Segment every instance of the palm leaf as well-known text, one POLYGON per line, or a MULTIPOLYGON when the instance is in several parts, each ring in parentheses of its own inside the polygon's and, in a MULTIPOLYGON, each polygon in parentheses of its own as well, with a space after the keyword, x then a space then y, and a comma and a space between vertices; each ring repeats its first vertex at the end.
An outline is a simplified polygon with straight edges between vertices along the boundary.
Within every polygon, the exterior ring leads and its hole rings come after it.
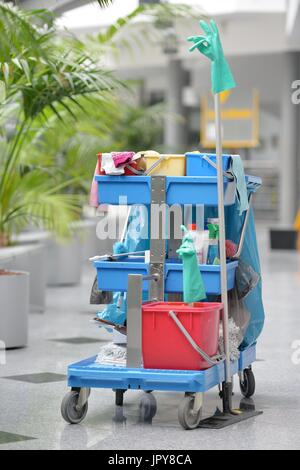
POLYGON ((207 17, 202 9, 196 6, 191 6, 186 3, 179 4, 160 3, 154 4, 144 4, 140 5, 130 13, 120 18, 114 23, 98 33, 97 36, 88 36, 88 44, 91 51, 97 54, 97 50, 103 53, 114 54, 117 58, 123 50, 131 52, 137 46, 142 49, 145 43, 150 43, 154 45, 164 40, 164 33, 167 27, 174 24, 175 26, 178 21, 192 18, 197 19, 207 19, 207 17))
POLYGON ((73 180, 66 181, 53 184, 53 178, 49 178, 49 174, 37 167, 31 167, 31 171, 27 170, 21 174, 15 174, 9 188, 10 194, 8 200, 9 204, 5 215, 2 210, 2 218, 0 221, 0 233, 4 231, 9 235, 13 232, 19 232, 30 221, 56 233, 61 237, 70 235, 70 224, 74 219, 79 217, 80 213, 81 201, 79 196, 63 193, 61 192, 62 188, 73 184, 73 180))
POLYGON ((14 6, 10 3, 6 3, 0 2, 0 32, 1 36, 0 47, 0 56, 2 61, 8 61, 13 56, 25 56, 29 57, 30 55, 37 56, 44 55, 49 47, 49 39, 53 37, 53 33, 49 30, 47 32, 39 30, 37 25, 39 21, 43 24, 47 23, 49 27, 52 27, 54 18, 48 10, 42 10, 26 11, 14 6))

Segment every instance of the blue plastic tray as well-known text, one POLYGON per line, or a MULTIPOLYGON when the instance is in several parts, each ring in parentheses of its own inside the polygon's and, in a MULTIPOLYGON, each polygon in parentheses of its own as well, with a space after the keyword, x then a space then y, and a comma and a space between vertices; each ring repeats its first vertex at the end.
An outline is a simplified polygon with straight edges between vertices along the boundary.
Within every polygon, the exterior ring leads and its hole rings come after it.
MULTIPOLYGON (((98 284, 99 289, 105 291, 126 292, 128 287, 128 274, 140 274, 145 276, 149 274, 149 265, 145 263, 143 259, 138 260, 131 260, 119 262, 101 261, 95 261, 94 264, 97 270, 98 284)), ((165 293, 179 293, 183 291, 183 280, 182 271, 183 267, 182 262, 168 260, 165 265, 165 293)), ((217 295, 221 294, 220 266, 201 265, 200 268, 207 295, 217 295)), ((227 276, 228 290, 233 289, 235 281, 235 272, 238 265, 237 261, 227 263, 227 276)), ((147 280, 143 284, 143 290, 148 291, 149 286, 147 280)))
MULTIPOLYGON (((204 371, 188 371, 137 369, 129 369, 125 367, 104 366, 95 362, 96 356, 77 363, 73 364, 68 367, 68 383, 69 387, 88 388, 102 388, 128 390, 128 389, 139 390, 177 391, 180 392, 205 392, 215 387, 225 380, 225 364, 221 363, 204 371)), ((255 345, 242 352, 239 361, 232 362, 232 375, 236 374, 252 364, 256 359, 256 347, 255 345)))
MULTIPOLYGON (((123 205, 131 205, 136 204, 151 205, 151 176, 95 176, 98 183, 98 199, 100 204, 123 205)), ((217 185, 217 179, 214 175, 209 177, 166 177, 166 204, 171 205, 176 204, 180 205, 189 204, 198 205, 217 206, 218 202, 217 185)), ((229 206, 235 204, 235 191, 236 187, 234 182, 224 178, 224 205, 229 206)))
MULTIPOLYGON (((165 291, 168 293, 173 293, 182 292, 183 288, 183 268, 182 263, 175 263, 167 262, 165 270, 165 291), (177 290, 180 285, 180 291, 177 290)), ((221 294, 221 283, 220 266, 202 265, 200 268, 207 295, 217 295, 221 294)), ((228 290, 234 289, 235 279, 235 273, 239 262, 237 261, 227 263, 227 284, 228 290)))
MULTIPOLYGON (((218 171, 202 157, 208 156, 216 165, 216 154, 200 153, 186 153, 186 172, 187 176, 212 176, 216 177, 218 171)), ((230 155, 225 155, 224 153, 223 158, 223 171, 227 171, 229 169, 231 157, 230 155)))

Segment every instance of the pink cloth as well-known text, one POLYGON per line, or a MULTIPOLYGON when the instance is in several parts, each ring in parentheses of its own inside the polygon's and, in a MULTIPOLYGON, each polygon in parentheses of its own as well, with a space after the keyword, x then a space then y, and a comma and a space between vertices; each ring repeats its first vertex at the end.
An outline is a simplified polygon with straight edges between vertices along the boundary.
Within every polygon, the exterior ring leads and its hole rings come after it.
POLYGON ((98 208, 99 204, 98 199, 98 184, 94 177, 98 176, 100 174, 99 169, 99 165, 97 161, 93 179, 91 186, 90 194, 90 198, 89 203, 91 207, 93 207, 98 208))
MULTIPOLYGON (((101 171, 101 158, 102 154, 100 153, 96 156, 98 156, 98 162, 97 162, 91 186, 89 204, 92 207, 98 208, 99 204, 98 195, 98 184, 94 177, 103 174, 101 171)), ((111 155, 115 166, 117 168, 128 163, 132 161, 134 156, 135 156, 135 152, 114 152, 113 151, 111 155)))
POLYGON ((135 152, 112 152, 112 156, 114 163, 115 167, 117 168, 123 165, 132 161, 135 154, 135 152))

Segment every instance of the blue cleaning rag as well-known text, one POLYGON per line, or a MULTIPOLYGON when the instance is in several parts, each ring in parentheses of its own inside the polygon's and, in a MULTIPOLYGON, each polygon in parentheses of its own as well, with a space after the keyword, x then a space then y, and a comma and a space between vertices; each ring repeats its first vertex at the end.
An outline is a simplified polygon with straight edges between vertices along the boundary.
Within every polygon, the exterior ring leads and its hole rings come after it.
POLYGON ((231 171, 235 179, 236 183, 236 193, 237 207, 239 211, 240 216, 249 209, 248 195, 247 191, 247 187, 245 177, 244 168, 242 160, 240 156, 237 155, 232 157, 231 171))

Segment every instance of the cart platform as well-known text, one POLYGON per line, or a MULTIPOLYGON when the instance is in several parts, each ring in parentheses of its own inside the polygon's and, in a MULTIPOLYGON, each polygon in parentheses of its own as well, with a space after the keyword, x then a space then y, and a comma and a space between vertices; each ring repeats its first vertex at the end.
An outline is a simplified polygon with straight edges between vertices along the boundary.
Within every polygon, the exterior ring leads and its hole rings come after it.
MULTIPOLYGON (((146 390, 189 392, 205 392, 221 383, 225 380, 225 363, 223 362, 208 369, 203 371, 186 371, 143 369, 138 369, 122 367, 101 365, 95 362, 97 356, 95 356, 74 364, 68 366, 68 385, 72 388, 103 388, 123 390, 133 389, 134 390, 146 390)), ((234 375, 248 367, 256 360, 256 346, 254 345, 241 353, 239 360, 232 363, 232 374, 234 375)))

